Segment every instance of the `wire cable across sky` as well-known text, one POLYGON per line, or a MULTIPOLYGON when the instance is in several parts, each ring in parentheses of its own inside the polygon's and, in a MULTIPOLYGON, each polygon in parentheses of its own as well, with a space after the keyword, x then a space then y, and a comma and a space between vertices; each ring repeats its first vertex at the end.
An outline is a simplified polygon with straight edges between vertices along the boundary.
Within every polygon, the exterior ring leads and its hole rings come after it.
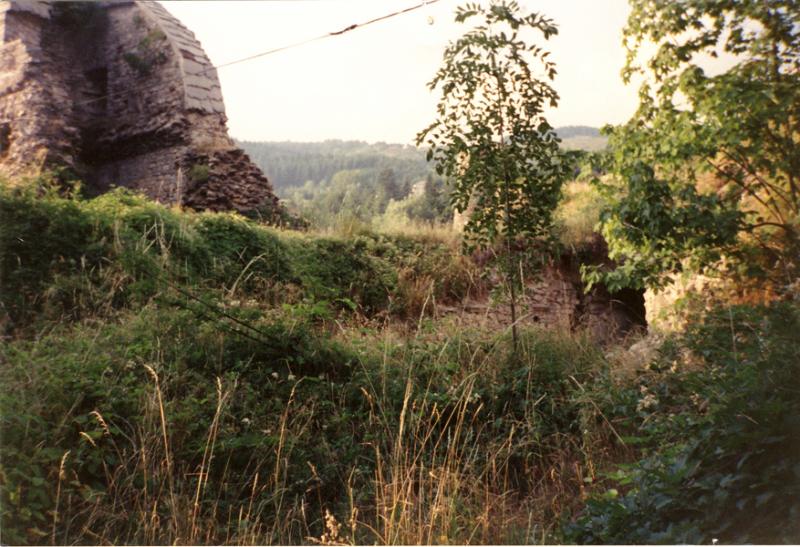
MULTIPOLYGON (((352 24, 337 31, 333 31, 297 42, 274 48, 231 61, 208 67, 198 72, 197 75, 205 74, 211 71, 240 64, 322 40, 343 35, 349 32, 417 10, 436 3, 442 0, 424 0, 418 4, 362 22, 352 24)), ((104 95, 81 101, 72 102, 73 107, 88 105, 104 101, 112 97, 116 98, 141 92, 164 88, 174 84, 174 81, 154 83, 148 86, 133 87, 115 92, 110 92, 104 95)), ((21 116, 14 119, 16 121, 33 118, 32 116, 21 116)))
POLYGON ((413 6, 398 11, 374 18, 365 22, 352 24, 338 31, 334 31, 295 43, 269 50, 232 61, 220 64, 213 67, 209 67, 206 71, 213 69, 223 68, 266 56, 271 54, 301 46, 306 44, 324 39, 342 35, 353 30, 360 28, 423 8, 438 2, 441 0, 427 0, 413 6))

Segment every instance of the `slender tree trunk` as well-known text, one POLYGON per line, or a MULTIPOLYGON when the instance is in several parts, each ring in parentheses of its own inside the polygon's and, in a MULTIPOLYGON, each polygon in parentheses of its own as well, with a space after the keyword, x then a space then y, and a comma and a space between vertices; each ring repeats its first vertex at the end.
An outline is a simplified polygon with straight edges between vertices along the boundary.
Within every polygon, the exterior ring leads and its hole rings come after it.
POLYGON ((516 296, 515 281, 510 270, 508 277, 508 281, 510 285, 510 306, 512 326, 512 336, 513 354, 516 356, 518 352, 518 336, 516 310, 516 296))
POLYGON ((510 211, 510 183, 507 171, 504 178, 505 192, 505 211, 506 233, 506 249, 508 264, 507 263, 506 277, 510 292, 510 306, 512 326, 512 335, 513 353, 515 357, 518 352, 518 338, 516 308, 516 291, 514 275, 516 270, 512 266, 512 239, 510 211))
MULTIPOLYGON (((500 139, 500 147, 499 154, 503 161, 504 188, 505 196, 504 204, 505 212, 506 249, 507 259, 506 279, 509 286, 512 335, 512 350, 515 357, 518 353, 518 336, 516 310, 516 291, 514 275, 516 270, 512 265, 512 247, 513 233, 511 219, 510 196, 510 188, 511 182, 505 157, 505 138, 504 133, 505 125, 503 117, 501 116, 499 131, 500 139)), ((505 87, 505 80, 502 73, 498 71, 494 55, 491 55, 491 64, 494 75, 498 83, 499 92, 504 105, 507 100, 508 94, 505 87)))

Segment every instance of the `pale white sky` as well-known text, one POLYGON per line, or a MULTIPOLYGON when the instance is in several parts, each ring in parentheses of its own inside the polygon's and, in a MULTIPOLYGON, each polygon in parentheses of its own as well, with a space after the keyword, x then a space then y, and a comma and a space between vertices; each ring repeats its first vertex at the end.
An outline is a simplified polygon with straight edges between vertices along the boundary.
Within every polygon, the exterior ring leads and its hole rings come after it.
MULTIPOLYGON (((237 139, 311 141, 335 139, 412 143, 417 132, 433 121, 437 97, 425 87, 439 66, 446 43, 460 35, 466 28, 453 22, 454 9, 464 0, 441 0, 422 9, 334 37, 219 70, 231 134, 237 139)), ((548 114, 552 125, 599 125, 624 122, 636 108, 637 86, 624 86, 619 74, 625 59, 620 37, 629 9, 627 0, 520 0, 524 9, 548 15, 559 25, 559 35, 541 43, 551 51, 559 72, 554 85, 561 96, 560 107, 548 114)), ((164 6, 194 32, 215 65, 303 40, 417 4, 420 0, 322 0, 162 1, 164 6)))

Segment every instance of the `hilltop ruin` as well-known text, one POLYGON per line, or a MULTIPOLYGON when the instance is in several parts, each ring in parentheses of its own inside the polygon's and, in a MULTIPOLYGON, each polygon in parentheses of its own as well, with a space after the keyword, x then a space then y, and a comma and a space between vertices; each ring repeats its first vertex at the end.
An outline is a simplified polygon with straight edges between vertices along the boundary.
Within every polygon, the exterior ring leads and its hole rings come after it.
POLYGON ((243 213, 260 212, 268 217, 280 208, 269 181, 227 134, 225 107, 216 71, 193 34, 156 2, 126 0, 99 2, 52 2, 41 0, 0 1, 0 127, 0 175, 13 176, 33 175, 54 167, 66 168, 85 181, 89 193, 101 193, 115 186, 131 188, 163 203, 178 204, 201 210, 233 210, 243 213))

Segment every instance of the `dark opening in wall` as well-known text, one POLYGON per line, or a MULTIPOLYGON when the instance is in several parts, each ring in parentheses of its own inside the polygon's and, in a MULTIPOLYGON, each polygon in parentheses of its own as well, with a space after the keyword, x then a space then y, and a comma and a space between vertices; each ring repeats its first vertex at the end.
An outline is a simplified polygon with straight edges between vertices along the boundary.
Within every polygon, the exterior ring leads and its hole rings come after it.
POLYGON ((624 288, 611 295, 611 302, 614 309, 623 313, 626 320, 624 325, 621 325, 624 333, 637 328, 646 329, 647 325, 645 303, 643 290, 639 290, 627 288, 624 288))
POLYGON ((87 109, 95 115, 105 116, 107 114, 108 102, 108 70, 104 67, 89 70, 85 72, 85 76, 89 84, 87 92, 85 93, 86 99, 87 109))
POLYGON ((10 148, 11 138, 11 126, 9 122, 2 122, 0 125, 0 158, 7 156, 10 148))

